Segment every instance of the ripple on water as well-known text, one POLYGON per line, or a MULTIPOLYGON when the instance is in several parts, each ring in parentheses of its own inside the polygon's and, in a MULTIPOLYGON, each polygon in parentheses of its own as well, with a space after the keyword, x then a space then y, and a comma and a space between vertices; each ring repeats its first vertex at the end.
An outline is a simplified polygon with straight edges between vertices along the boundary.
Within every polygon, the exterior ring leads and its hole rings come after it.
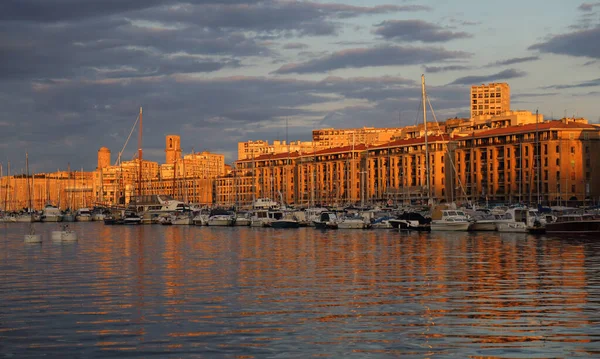
MULTIPOLYGON (((186 356, 251 358, 256 357, 496 357, 513 358, 598 356, 600 341, 597 318, 600 302, 600 242, 578 237, 576 241, 523 235, 450 233, 446 234, 401 234, 391 231, 318 231, 308 228, 291 231, 248 228, 224 228, 172 226, 105 226, 100 223, 74 223, 72 227, 80 234, 78 242, 65 245, 47 241, 33 247, 22 243, 23 225, 3 225, 0 243, 0 357, 182 357, 186 356)), ((38 230, 46 240, 54 226, 39 225, 38 230)))

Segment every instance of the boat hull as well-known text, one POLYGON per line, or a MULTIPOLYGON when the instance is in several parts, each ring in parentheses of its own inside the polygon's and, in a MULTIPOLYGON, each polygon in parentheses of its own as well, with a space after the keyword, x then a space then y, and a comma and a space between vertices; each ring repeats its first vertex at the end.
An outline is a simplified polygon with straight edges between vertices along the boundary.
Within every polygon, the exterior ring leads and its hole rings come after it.
POLYGON ((488 222, 479 222, 477 221, 473 223, 472 224, 469 229, 471 231, 497 231, 497 227, 496 223, 492 221, 488 222))
POLYGON ((497 229, 499 232, 518 233, 527 233, 527 227, 525 223, 521 222, 509 222, 505 223, 498 223, 497 225, 497 229))
POLYGON ((233 222, 233 220, 231 219, 209 219, 208 222, 208 226, 232 226, 233 222))
POLYGON ((286 229, 299 228, 300 224, 296 221, 276 220, 277 221, 273 221, 270 223, 270 227, 275 228, 286 229))
POLYGON ((431 226, 431 231, 468 231, 470 224, 469 222, 451 222, 439 221, 441 222, 432 221, 431 226))
POLYGON ((600 220, 589 220, 587 221, 582 221, 562 222, 550 223, 546 224, 546 233, 561 234, 600 234, 600 220))

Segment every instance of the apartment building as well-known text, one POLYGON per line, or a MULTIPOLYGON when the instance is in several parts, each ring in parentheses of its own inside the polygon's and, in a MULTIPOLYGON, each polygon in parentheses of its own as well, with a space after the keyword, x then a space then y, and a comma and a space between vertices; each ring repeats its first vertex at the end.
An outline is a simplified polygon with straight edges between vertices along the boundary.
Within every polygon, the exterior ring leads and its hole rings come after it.
POLYGON ((510 86, 506 83, 488 83, 490 84, 475 85, 471 87, 471 118, 487 115, 499 115, 510 110, 510 86))

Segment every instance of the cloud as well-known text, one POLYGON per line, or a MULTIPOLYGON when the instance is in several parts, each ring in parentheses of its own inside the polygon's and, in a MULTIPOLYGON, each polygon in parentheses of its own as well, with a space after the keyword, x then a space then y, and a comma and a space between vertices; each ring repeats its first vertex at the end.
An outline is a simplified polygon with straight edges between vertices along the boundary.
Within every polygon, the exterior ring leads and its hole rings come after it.
POLYGON ((3 54, 3 64, 0 68, 0 78, 19 78, 23 79, 58 78, 77 76, 104 76, 125 73, 132 76, 155 75, 166 75, 174 73, 207 72, 216 71, 225 67, 238 67, 241 61, 232 57, 272 54, 270 50, 256 41, 236 32, 229 33, 196 28, 192 27, 179 29, 159 29, 136 26, 125 20, 111 20, 97 21, 93 20, 84 24, 40 25, 26 23, 16 24, 0 23, 0 48, 3 54))
POLYGON ((445 29, 438 25, 419 20, 388 20, 376 25, 377 27, 373 32, 378 35, 387 40, 402 41, 410 42, 413 41, 419 41, 427 43, 440 42, 446 42, 451 40, 471 37, 473 36, 465 32, 453 32, 445 29))
POLYGON ((243 2, 228 4, 224 1, 218 2, 213 1, 202 4, 195 4, 189 2, 168 7, 153 7, 132 15, 134 19, 138 16, 143 19, 182 24, 193 24, 215 29, 243 29, 247 31, 263 32, 283 36, 295 35, 300 36, 319 36, 336 34, 340 24, 335 21, 367 15, 376 15, 402 12, 429 11, 429 7, 417 5, 400 5, 358 6, 330 3, 319 3, 307 1, 265 1, 243 2))
POLYGON ((472 67, 470 66, 458 65, 450 65, 448 66, 423 66, 425 72, 430 73, 438 73, 451 71, 468 70, 472 69, 472 67))
POLYGON ((580 30, 569 33, 554 36, 543 42, 533 45, 528 48, 531 50, 537 50, 544 53, 548 53, 559 54, 578 57, 586 57, 600 59, 600 35, 600 25, 593 28, 580 30))
POLYGON ((289 64, 281 67, 274 72, 278 74, 299 73, 314 73, 325 72, 337 69, 350 68, 362 68, 371 66, 410 65, 435 62, 450 59, 458 59, 471 57, 469 53, 461 51, 452 51, 446 50, 440 47, 419 47, 397 46, 381 46, 372 48, 362 48, 346 50, 335 52, 328 56, 298 64, 289 64))
POLYGON ((585 12, 589 12, 593 11, 593 8, 596 7, 600 7, 600 2, 595 2, 597 3, 583 3, 579 5, 578 9, 585 12))
POLYGON ((500 80, 505 80, 515 78, 525 77, 527 73, 525 72, 514 69, 508 69, 491 75, 475 76, 468 76, 459 78, 448 84, 451 85, 470 85, 483 83, 492 82, 500 80))
POLYGON ((600 78, 598 78, 593 80, 582 82, 576 84, 560 85, 555 85, 544 87, 547 88, 562 89, 579 88, 583 88, 600 86, 600 78))
MULTIPOLYGON (((115 156, 125 142, 140 106, 144 106, 144 149, 148 151, 147 159, 163 162, 162 156, 154 155, 164 148, 164 135, 168 133, 181 134, 183 151, 206 149, 218 153, 234 152, 238 141, 265 139, 271 141, 281 135, 285 117, 289 119, 290 127, 305 140, 309 140, 312 128, 334 110, 343 114, 341 119, 325 121, 325 125, 347 127, 379 126, 389 127, 398 123, 398 111, 403 110, 403 120, 415 118, 420 99, 420 81, 395 76, 373 77, 329 77, 319 80, 238 76, 206 78, 176 74, 162 77, 141 77, 88 80, 80 79, 37 82, 32 86, 11 82, 0 83, 0 107, 11 116, 10 126, 1 128, 0 143, 11 144, 2 151, 7 158, 16 158, 28 149, 33 162, 52 164, 48 169, 65 168, 69 161, 74 168, 88 167, 95 163, 96 150, 103 145, 109 147, 115 156)), ((438 116, 453 116, 457 108, 462 110, 468 105, 468 87, 441 87, 429 86, 428 90, 438 116)), ((135 146, 131 142, 122 157, 129 160, 135 152, 135 146)))
POLYGON ((524 57, 512 58, 504 60, 497 61, 493 63, 488 64, 486 67, 490 67, 501 66, 511 65, 519 63, 535 61, 539 60, 541 58, 538 56, 531 56, 527 57, 524 57))
POLYGON ((296 42, 297 43, 288 43, 283 46, 284 49, 305 49, 309 47, 308 45, 304 43, 300 43, 296 42))

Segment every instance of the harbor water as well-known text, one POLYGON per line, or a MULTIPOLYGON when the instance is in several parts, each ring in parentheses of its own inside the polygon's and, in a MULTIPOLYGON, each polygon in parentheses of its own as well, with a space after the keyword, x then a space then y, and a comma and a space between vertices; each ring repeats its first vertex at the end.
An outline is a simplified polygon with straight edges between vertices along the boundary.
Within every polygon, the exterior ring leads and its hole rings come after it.
POLYGON ((176 226, 109 226, 94 222, 70 224, 80 240, 72 243, 52 242, 51 233, 58 225, 36 223, 37 232, 42 234, 42 244, 25 244, 22 237, 29 231, 26 224, 1 224, 0 233, 0 358, 62 357, 67 358, 183 358, 307 358, 312 357, 355 358, 553 358, 600 357, 600 239, 588 237, 560 237, 502 233, 400 233, 390 230, 337 230, 323 231, 307 228, 282 230, 263 228, 176 226))

